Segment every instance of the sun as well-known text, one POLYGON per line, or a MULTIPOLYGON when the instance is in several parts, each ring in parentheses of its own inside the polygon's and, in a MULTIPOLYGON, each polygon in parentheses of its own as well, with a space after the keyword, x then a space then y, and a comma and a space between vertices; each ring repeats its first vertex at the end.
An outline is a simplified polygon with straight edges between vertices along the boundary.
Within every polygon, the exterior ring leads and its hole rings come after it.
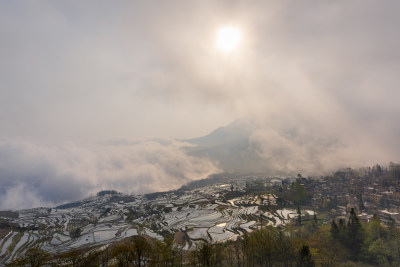
POLYGON ((225 52, 230 52, 234 50, 239 44, 241 39, 241 35, 239 30, 236 28, 231 26, 227 26, 219 29, 217 35, 217 45, 219 49, 225 52))

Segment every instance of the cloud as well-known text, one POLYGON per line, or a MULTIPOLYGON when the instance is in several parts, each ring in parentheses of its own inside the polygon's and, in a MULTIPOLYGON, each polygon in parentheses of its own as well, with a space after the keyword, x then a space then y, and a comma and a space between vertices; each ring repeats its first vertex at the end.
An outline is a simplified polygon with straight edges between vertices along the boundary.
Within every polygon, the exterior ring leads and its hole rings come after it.
POLYGON ((9 209, 33 207, 38 205, 47 206, 62 202, 75 200, 92 195, 103 189, 113 189, 126 193, 132 193, 136 194, 175 189, 183 184, 195 179, 204 178, 211 174, 219 171, 209 160, 187 156, 182 148, 190 145, 177 141, 168 139, 144 141, 132 141, 124 139, 115 139, 84 147, 69 144, 53 147, 24 142, 18 142, 4 141, 0 143, 0 186, 0 209, 9 209))
POLYGON ((388 1, 383 5, 374 1, 354 1, 345 5, 338 1, 330 2, 255 1, 251 5, 243 1, 195 1, 187 4, 180 1, 156 2, 85 2, 78 5, 65 2, 45 2, 38 5, 2 3, 0 30, 4 40, 0 43, 0 78, 3 84, 0 94, 0 120, 3 126, 2 136, 38 140, 79 140, 102 139, 117 135, 145 138, 149 136, 169 136, 184 138, 202 135, 239 117, 259 115, 286 114, 306 117, 324 114, 315 120, 331 119, 335 121, 346 119, 379 137, 392 140, 400 133, 400 128, 392 123, 400 114, 396 100, 400 96, 397 87, 400 81, 396 71, 400 64, 398 27, 400 19, 396 12, 400 5, 395 1, 388 1), (243 41, 237 51, 228 57, 215 50, 215 36, 218 28, 227 24, 237 25, 243 31, 243 41))
POLYGON ((342 125, 329 123, 323 124, 319 122, 317 123, 312 120, 300 120, 297 116, 293 118, 279 116, 279 119, 275 118, 271 118, 265 119, 262 123, 258 122, 250 135, 249 150, 257 154, 262 160, 259 166, 260 171, 266 171, 277 174, 289 174, 293 175, 299 172, 305 174, 319 177, 320 175, 329 174, 337 169, 346 167, 355 168, 369 166, 378 163, 385 165, 397 157, 397 150, 384 140, 377 140, 375 136, 365 132, 361 129, 354 127, 350 130, 342 125))
POLYGON ((343 164, 352 165, 370 164, 376 162, 399 161, 400 109, 398 104, 400 77, 397 72, 400 68, 399 1, 387 1, 383 4, 372 0, 358 0, 344 4, 340 1, 282 1, 189 1, 145 1, 87 1, 78 4, 67 1, 42 1, 38 4, 4 1, 0 3, 0 79, 2 83, 0 91, 0 136, 6 140, 26 140, 19 142, 3 142, 1 148, 1 195, 5 197, 12 187, 17 192, 30 192, 44 203, 76 199, 103 187, 127 188, 133 192, 163 189, 163 176, 171 180, 171 185, 179 184, 184 177, 197 177, 215 168, 208 160, 189 157, 180 150, 180 143, 151 141, 134 143, 129 141, 89 145, 95 140, 118 136, 146 139, 156 136, 185 139, 203 135, 238 118, 249 118, 256 121, 257 128, 252 131, 250 148, 277 169, 311 169, 329 168, 343 164), (215 35, 218 28, 228 24, 236 25, 242 32, 243 40, 237 50, 228 57, 215 50, 215 35))
POLYGON ((217 129, 207 136, 190 140, 188 141, 198 146, 187 148, 189 155, 208 157, 218 163, 220 168, 227 172, 233 172, 245 174, 254 173, 263 173, 263 175, 295 175, 299 173, 316 177, 323 175, 328 175, 340 168, 348 167, 355 168, 370 166, 377 164, 386 165, 395 158, 398 152, 392 144, 383 139, 376 139, 373 133, 365 132, 362 128, 346 126, 343 122, 339 123, 327 120, 323 121, 296 115, 291 117, 287 113, 269 117, 245 118, 239 119, 228 125, 217 129))
POLYGON ((54 203, 42 201, 42 197, 40 197, 34 189, 30 189, 24 184, 18 184, 14 185, 10 188, 6 189, 4 195, 0 195, 1 209, 13 210, 37 207, 43 207, 52 205, 54 203))

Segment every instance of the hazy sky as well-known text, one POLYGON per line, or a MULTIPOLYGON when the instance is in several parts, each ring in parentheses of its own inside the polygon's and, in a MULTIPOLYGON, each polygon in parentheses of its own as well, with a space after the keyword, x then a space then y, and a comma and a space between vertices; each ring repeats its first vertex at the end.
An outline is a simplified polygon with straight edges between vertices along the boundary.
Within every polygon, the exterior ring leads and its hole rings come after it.
POLYGON ((327 139, 336 140, 342 150, 337 150, 325 161, 353 162, 357 164, 376 162, 400 161, 400 127, 399 119, 400 49, 399 17, 400 2, 396 1, 309 1, 0 1, 0 204, 0 208, 24 207, 65 201, 89 195, 102 188, 110 187, 136 193, 173 188, 188 180, 204 177, 218 170, 217 163, 187 156, 181 148, 184 144, 174 140, 201 136, 238 118, 253 118, 259 126, 251 137, 263 156, 281 144, 292 152, 317 145, 319 152, 327 155, 332 151, 323 145, 327 139), (230 53, 223 53, 215 47, 218 28, 231 24, 240 30, 242 38, 238 47, 230 53), (288 128, 302 133, 306 140, 297 140, 295 145, 286 143, 277 129, 275 133, 273 127, 288 128), (19 202, 13 196, 21 196, 19 202))

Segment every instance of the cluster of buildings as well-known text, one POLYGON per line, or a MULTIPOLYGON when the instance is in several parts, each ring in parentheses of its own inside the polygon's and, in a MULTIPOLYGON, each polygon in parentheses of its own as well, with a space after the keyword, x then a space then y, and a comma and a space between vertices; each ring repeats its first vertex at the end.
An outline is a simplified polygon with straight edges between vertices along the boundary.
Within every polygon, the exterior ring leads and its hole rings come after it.
POLYGON ((302 183, 306 188, 308 193, 312 194, 311 205, 318 209, 330 211, 333 218, 344 217, 348 214, 353 207, 361 219, 368 221, 374 214, 379 215, 383 222, 387 222, 390 218, 395 220, 396 224, 400 225, 400 187, 393 178, 389 171, 378 176, 370 173, 360 174, 350 169, 339 171, 329 177, 325 177, 318 180, 311 180, 303 179, 302 183))

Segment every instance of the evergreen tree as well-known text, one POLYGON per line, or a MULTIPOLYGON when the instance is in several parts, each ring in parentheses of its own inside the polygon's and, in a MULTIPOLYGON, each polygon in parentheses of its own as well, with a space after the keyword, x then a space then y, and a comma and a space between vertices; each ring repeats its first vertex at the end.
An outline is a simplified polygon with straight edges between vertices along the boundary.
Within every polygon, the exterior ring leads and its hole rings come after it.
POLYGON ((297 211, 298 216, 297 218, 297 222, 300 226, 302 222, 301 218, 301 214, 300 207, 298 204, 297 211))
POLYGON ((395 226, 395 222, 396 223, 394 219, 392 218, 390 214, 389 213, 388 222, 388 226, 391 227, 395 226))
POLYGON ((306 267, 314 267, 315 265, 314 261, 311 254, 309 247, 307 245, 303 245, 299 252, 299 255, 298 262, 297 266, 306 267))
POLYGON ((317 216, 315 210, 314 213, 313 217, 315 225, 319 224, 318 223, 318 221, 317 216))
POLYGON ((338 240, 339 238, 339 229, 335 221, 336 220, 332 220, 331 226, 330 230, 332 237, 338 240))
POLYGON ((364 234, 361 222, 360 221, 354 210, 354 208, 352 208, 350 214, 347 227, 347 238, 346 242, 348 247, 353 254, 355 256, 356 256, 360 253, 364 240, 364 234))

